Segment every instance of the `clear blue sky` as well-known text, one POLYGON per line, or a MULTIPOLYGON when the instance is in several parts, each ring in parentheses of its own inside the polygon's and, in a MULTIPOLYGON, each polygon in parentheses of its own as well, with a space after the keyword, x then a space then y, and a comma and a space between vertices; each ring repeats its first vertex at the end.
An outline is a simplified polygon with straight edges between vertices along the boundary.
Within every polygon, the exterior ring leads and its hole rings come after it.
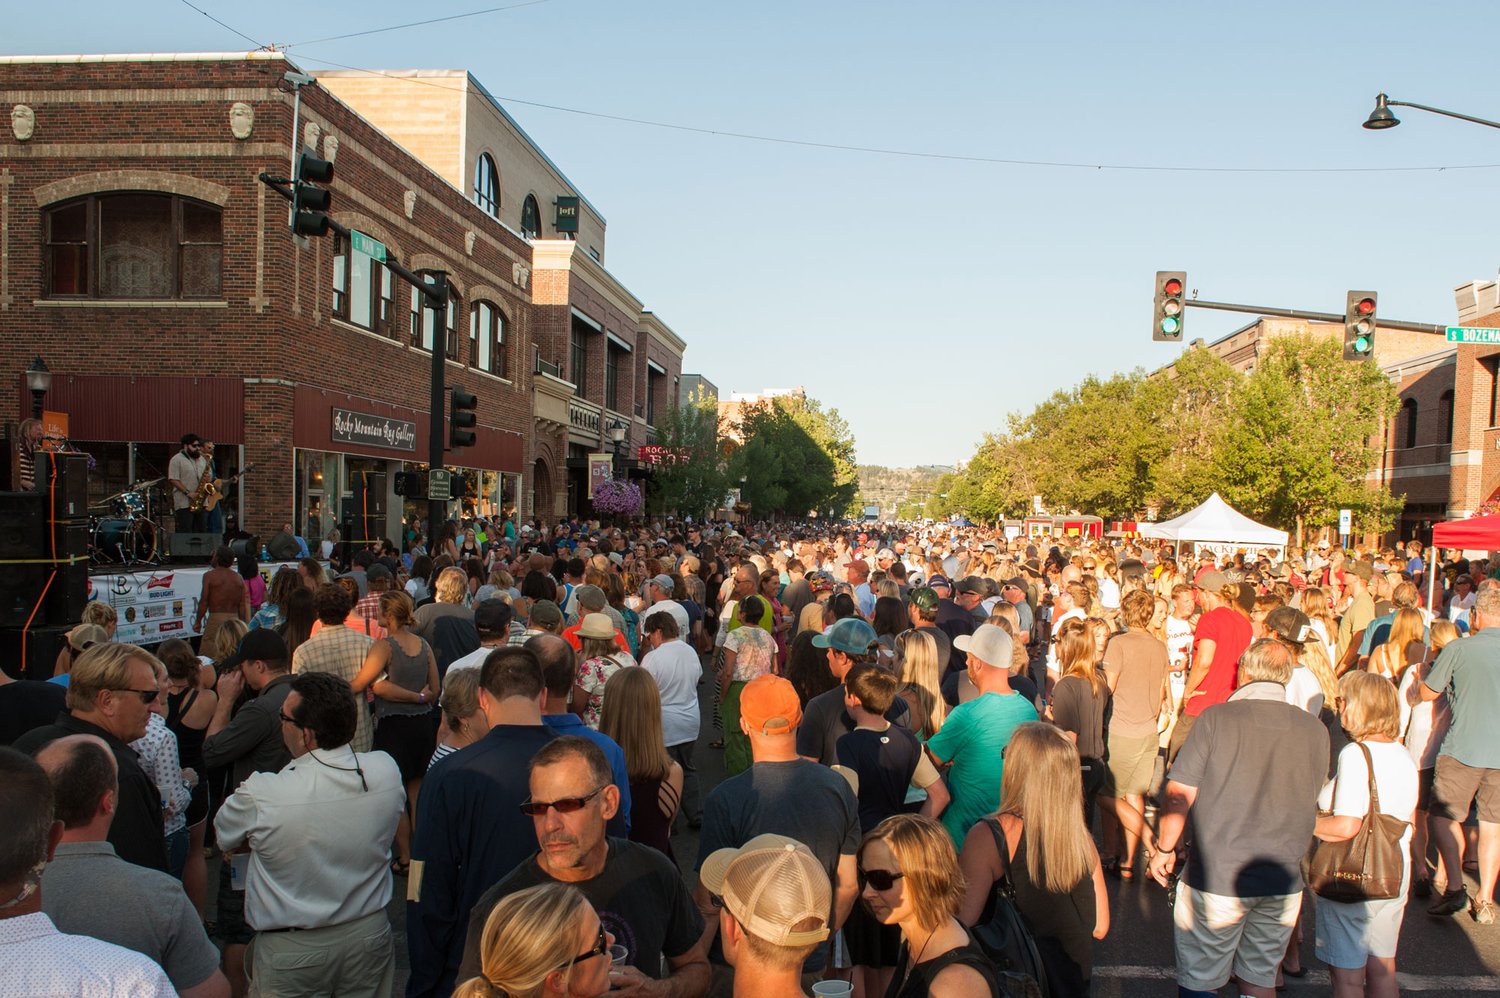
MULTIPOLYGON (((511 104, 511 112, 607 217, 610 269, 690 343, 684 369, 705 374, 725 392, 799 385, 850 421, 861 461, 899 466, 967 460, 982 433, 1085 375, 1167 364, 1177 348, 1149 342, 1151 284, 1156 269, 1183 269, 1203 298, 1341 312, 1346 289, 1378 289, 1382 317, 1452 323, 1454 285, 1497 275, 1491 220, 1500 168, 1396 173, 1175 173, 1028 167, 874 155, 693 134, 511 104)), ((1310 167, 1500 165, 1500 131, 1400 108, 1401 127, 1381 133, 1359 128, 1377 94, 1500 119, 1491 59, 1500 13, 1495 3, 1105 3, 1032 4, 779 0, 753 4, 554 0, 458 21, 312 45, 296 42, 490 7, 505 0, 195 3, 258 41, 291 44, 290 57, 314 74, 329 61, 362 68, 469 68, 493 94, 615 115, 803 140, 999 158, 1161 166, 1310 167)), ((0 44, 8 53, 238 50, 247 43, 176 0, 131 3, 68 2, 68 18, 9 18, 0 44)), ((1217 338, 1249 318, 1189 311, 1187 337, 1217 338)))

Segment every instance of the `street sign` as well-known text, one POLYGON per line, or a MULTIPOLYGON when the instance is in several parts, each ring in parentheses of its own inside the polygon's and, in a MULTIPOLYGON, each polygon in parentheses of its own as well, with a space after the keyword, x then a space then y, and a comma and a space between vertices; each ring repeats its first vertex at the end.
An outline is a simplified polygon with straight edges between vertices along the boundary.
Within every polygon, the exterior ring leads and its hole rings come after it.
POLYGON ((1446 330, 1446 341, 1452 343, 1491 345, 1500 344, 1500 328, 1449 326, 1446 330))
POLYGON ((428 475, 428 500, 447 501, 452 498, 452 471, 447 469, 431 469, 428 475))
POLYGON ((1352 534, 1352 509, 1341 509, 1339 512, 1339 531, 1341 535, 1347 536, 1352 534))
POLYGON ((386 261, 387 250, 384 244, 370 236, 355 230, 350 231, 350 245, 354 252, 371 258, 382 263, 386 261))

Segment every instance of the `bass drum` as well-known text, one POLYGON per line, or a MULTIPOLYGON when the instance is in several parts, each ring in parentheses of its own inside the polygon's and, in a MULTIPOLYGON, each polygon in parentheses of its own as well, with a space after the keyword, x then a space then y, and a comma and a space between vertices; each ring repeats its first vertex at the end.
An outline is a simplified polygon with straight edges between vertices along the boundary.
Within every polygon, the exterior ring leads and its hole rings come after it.
POLYGON ((122 562, 149 561, 155 556, 157 545, 157 531, 155 525, 148 520, 141 518, 120 519, 113 518, 99 520, 93 532, 93 546, 96 559, 109 562, 122 562))

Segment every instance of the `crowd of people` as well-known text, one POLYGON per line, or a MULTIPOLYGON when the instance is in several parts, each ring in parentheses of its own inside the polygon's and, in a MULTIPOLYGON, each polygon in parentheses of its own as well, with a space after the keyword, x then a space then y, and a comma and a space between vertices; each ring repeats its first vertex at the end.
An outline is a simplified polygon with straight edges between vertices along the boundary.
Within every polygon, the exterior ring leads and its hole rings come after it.
POLYGON ((101 981, 126 993, 390 995, 396 945, 386 907, 404 893, 409 995, 786 995, 921 996, 1091 993, 1095 943, 1111 930, 1109 879, 1167 887, 1180 993, 1266 996, 1303 974, 1303 921, 1339 995, 1395 995, 1399 929, 1412 895, 1431 913, 1493 924, 1500 857, 1500 747, 1485 729, 1500 712, 1500 583, 1484 562, 1424 561, 1422 550, 1312 548, 1190 556, 1145 541, 1012 536, 975 526, 650 523, 613 527, 573 520, 552 524, 450 523, 338 559, 307 557, 264 582, 221 549, 200 612, 204 639, 145 648, 113 642, 107 613, 79 625, 51 680, 0 684, 0 881, 0 994, 84 993, 101 981), (698 779, 702 752, 722 752, 724 779, 710 789, 698 779), (697 855, 674 854, 673 830, 697 831, 697 855))

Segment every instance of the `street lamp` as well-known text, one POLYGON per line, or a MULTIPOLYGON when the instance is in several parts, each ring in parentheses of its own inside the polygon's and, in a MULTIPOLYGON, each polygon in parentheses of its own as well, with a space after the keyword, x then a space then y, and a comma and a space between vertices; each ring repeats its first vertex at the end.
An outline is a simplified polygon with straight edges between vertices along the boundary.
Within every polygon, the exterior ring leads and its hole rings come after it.
POLYGON ((33 417, 40 420, 43 414, 44 398, 50 389, 52 380, 52 376, 47 366, 41 357, 37 356, 26 371, 26 384, 32 395, 33 405, 33 417))
POLYGON ((1392 128, 1399 124, 1400 120, 1390 111, 1390 107, 1399 106, 1412 108, 1500 129, 1500 123, 1459 113, 1414 103, 1391 100, 1385 93, 1379 93, 1376 99, 1376 106, 1363 124, 1364 129, 1381 130, 1392 128))
POLYGON ((616 469, 617 474, 623 463, 621 451, 627 432, 627 427, 616 418, 606 428, 606 432, 613 446, 616 469))

